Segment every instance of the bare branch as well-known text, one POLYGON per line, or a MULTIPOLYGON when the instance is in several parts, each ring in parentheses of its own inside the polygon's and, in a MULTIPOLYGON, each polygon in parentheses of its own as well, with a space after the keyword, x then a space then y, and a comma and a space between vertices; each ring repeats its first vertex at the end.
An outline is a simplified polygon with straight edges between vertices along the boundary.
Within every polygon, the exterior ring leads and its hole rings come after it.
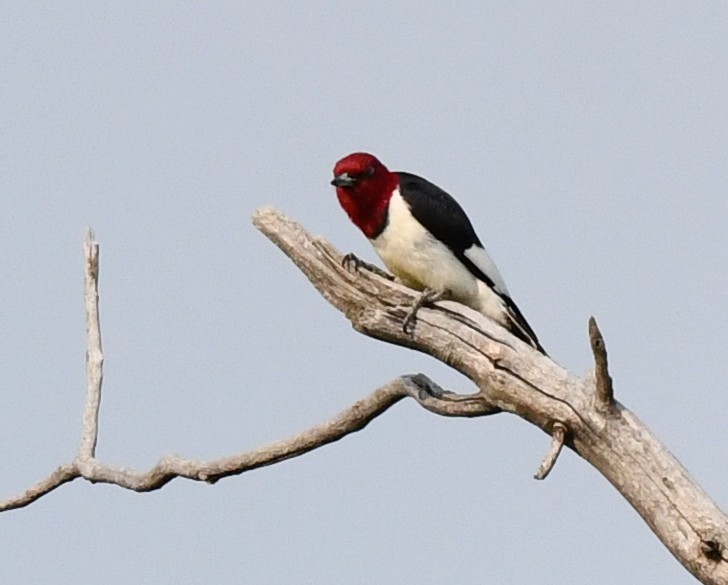
POLYGON ((274 442, 245 453, 211 461, 200 461, 188 460, 175 456, 164 457, 151 471, 143 473, 97 464, 87 479, 100 482, 111 483, 139 492, 152 491, 158 489, 176 477, 183 477, 194 480, 214 483, 221 479, 302 455, 314 449, 339 440, 347 435, 362 429, 372 420, 403 398, 410 396, 430 410, 440 410, 452 416, 476 416, 490 413, 490 406, 477 396, 468 401, 459 401, 437 396, 432 390, 436 385, 423 375, 400 377, 386 384, 328 421, 287 439, 274 442))
POLYGON ((553 432, 551 446, 549 451, 542 462, 537 472, 534 476, 534 479, 541 480, 545 479, 549 474, 553 468, 564 445, 567 429, 561 422, 555 422, 553 425, 553 432))
POLYGON ((92 230, 88 228, 84 244, 85 267, 84 284, 84 295, 86 318, 87 346, 86 358, 87 366, 87 395, 83 420, 83 435, 78 457, 82 460, 94 457, 96 448, 98 433, 98 420, 101 396, 101 389, 103 377, 103 355, 101 341, 99 310, 98 282, 99 270, 99 245, 92 230))
POLYGON ((551 447, 541 463, 541 464, 533 478, 534 479, 546 479, 551 471, 554 467, 564 445, 564 441, 566 438, 566 427, 559 422, 555 422, 554 427, 553 434, 551 438, 551 447))
POLYGON ((328 421, 297 435, 242 454, 211 461, 196 461, 168 455, 146 473, 104 464, 95 458, 103 361, 98 313, 98 247, 91 233, 87 239, 86 294, 88 340, 88 387, 82 442, 77 459, 15 498, 0 503, 0 511, 24 506, 66 482, 82 477, 89 481, 111 483, 136 491, 154 491, 178 476, 213 483, 219 479, 295 457, 357 431, 404 397, 412 397, 425 408, 440 415, 472 417, 504 412, 513 413, 552 435, 552 446, 538 474, 544 477, 554 464, 564 443, 592 465, 625 497, 677 559, 704 584, 728 584, 728 563, 724 552, 728 543, 728 519, 696 484, 682 466, 636 416, 613 399, 604 341, 593 319, 590 325, 590 338, 596 361, 596 393, 592 380, 582 381, 481 315, 456 303, 445 301, 421 309, 412 331, 403 331, 402 323, 417 293, 362 267, 354 273, 342 265, 342 256, 324 239, 312 236, 299 225, 271 208, 257 211, 253 223, 291 258, 321 294, 350 320, 357 332, 429 354, 469 377, 477 387, 476 394, 460 395, 445 391, 421 374, 399 377, 328 421))
POLYGON ((80 476, 75 464, 67 464, 59 467, 49 476, 43 480, 37 483, 21 494, 13 498, 0 502, 0 512, 21 508, 26 506, 64 484, 74 480, 80 476))
POLYGON ((59 468, 48 477, 19 496, 0 503, 0 511, 15 509, 27 505, 65 483, 81 477, 93 483, 108 483, 139 492, 157 490, 176 477, 213 483, 223 478, 299 456, 362 429, 374 418, 405 397, 412 397, 425 408, 440 415, 470 417, 487 415, 500 411, 480 394, 460 395, 446 391, 422 374, 403 376, 382 387, 366 398, 357 402, 329 421, 287 439, 269 444, 245 453, 210 461, 195 461, 172 455, 164 457, 149 471, 142 472, 103 463, 94 457, 98 434, 98 422, 103 374, 103 359, 98 302, 99 246, 89 229, 84 243, 85 263, 85 300, 87 331, 87 394, 83 422, 83 436, 79 453, 74 462, 59 468))
POLYGON ((413 332, 404 334, 401 324, 416 293, 364 270, 353 275, 341 267, 341 255, 323 239, 311 236, 299 225, 272 209, 260 209, 254 216, 254 224, 290 257, 322 295, 351 321, 355 329, 367 335, 427 353, 451 366, 471 379, 489 405, 516 414, 552 435, 552 421, 560 421, 569 431, 569 447, 599 470, 629 502, 677 559, 703 583, 726 585, 728 581, 728 564, 722 552, 728 544, 728 519, 693 480, 684 468, 637 417, 612 398, 603 339, 596 337, 597 379, 602 380, 595 402, 592 381, 582 381, 477 313, 455 303, 439 302, 436 307, 423 307, 413 332))
POLYGON ((287 439, 271 443, 242 454, 209 461, 195 461, 172 455, 164 457, 151 469, 145 473, 102 463, 94 458, 78 458, 74 463, 60 467, 48 477, 19 496, 0 503, 0 512, 26 506, 63 484, 81 477, 93 483, 108 483, 139 492, 155 491, 177 477, 214 483, 221 479, 302 455, 314 449, 339 440, 348 435, 362 429, 371 421, 403 398, 412 397, 428 410, 446 416, 474 417, 492 414, 495 409, 480 395, 460 395, 445 391, 423 374, 400 376, 378 389, 369 396, 355 403, 330 420, 287 439))
POLYGON ((594 356, 595 362, 596 408, 600 411, 606 414, 613 412, 614 406, 613 386, 612 379, 609 373, 606 346, 605 342, 593 315, 589 320, 589 335, 591 348, 594 356))

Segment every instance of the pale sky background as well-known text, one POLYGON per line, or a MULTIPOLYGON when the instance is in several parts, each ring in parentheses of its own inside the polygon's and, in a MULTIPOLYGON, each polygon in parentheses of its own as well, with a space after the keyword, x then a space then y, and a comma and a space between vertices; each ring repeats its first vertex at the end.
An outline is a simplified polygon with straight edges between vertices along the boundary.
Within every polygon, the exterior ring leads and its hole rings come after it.
MULTIPOLYGON (((334 161, 353 150, 371 150, 392 168, 421 174, 451 192, 464 205, 524 313, 555 360, 580 375, 592 367, 586 332, 588 315, 595 314, 607 339, 617 396, 650 426, 723 509, 728 508, 727 325, 728 235, 728 2, 572 2, 357 3, 339 2, 248 2, 0 3, 0 466, 0 499, 16 494, 76 455, 85 390, 81 242, 86 225, 94 226, 101 245, 101 306, 106 368, 98 455, 107 462, 145 470, 166 453, 209 459, 243 451, 316 425, 399 374, 422 371, 453 391, 472 391, 472 384, 431 358, 363 337, 318 295, 291 263, 249 224, 254 208, 272 204, 344 250, 375 260, 368 243, 340 210, 329 182, 334 161)), ((512 415, 466 420, 440 418, 407 401, 388 411, 363 431, 311 454, 209 486, 179 479, 150 495, 76 481, 22 510, 0 515, 0 584, 277 584, 694 583, 607 480, 569 451, 544 483, 531 479, 550 443, 545 434, 512 415)))

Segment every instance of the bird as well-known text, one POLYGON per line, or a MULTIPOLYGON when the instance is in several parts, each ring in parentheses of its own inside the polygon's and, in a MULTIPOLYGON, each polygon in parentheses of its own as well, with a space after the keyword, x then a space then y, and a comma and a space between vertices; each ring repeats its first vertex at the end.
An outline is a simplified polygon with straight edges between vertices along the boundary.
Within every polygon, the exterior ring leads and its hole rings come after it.
POLYGON ((402 284, 421 292, 404 322, 405 333, 420 307, 442 299, 454 300, 483 314, 541 353, 546 354, 535 333, 512 298, 503 278, 478 237, 469 218, 458 202, 444 190, 422 177, 406 172, 392 172, 374 155, 364 152, 354 152, 336 162, 331 183, 336 189, 338 202, 351 220, 366 236, 385 265, 402 284))

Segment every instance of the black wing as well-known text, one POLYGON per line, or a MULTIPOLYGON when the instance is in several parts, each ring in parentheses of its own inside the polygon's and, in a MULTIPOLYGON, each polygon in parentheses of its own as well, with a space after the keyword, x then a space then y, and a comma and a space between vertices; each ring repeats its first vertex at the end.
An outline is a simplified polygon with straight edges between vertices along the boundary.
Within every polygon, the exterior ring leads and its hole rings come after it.
POLYGON ((473 246, 483 247, 466 213, 454 198, 442 189, 425 179, 407 172, 397 172, 400 179, 400 194, 408 205, 413 216, 440 241, 444 243, 465 266, 478 278, 501 295, 507 295, 507 291, 501 291, 494 281, 500 280, 500 276, 492 278, 465 256, 464 252, 473 246))
POLYGON ((464 252, 474 246, 483 247, 466 213, 454 198, 445 191, 422 177, 404 172, 398 172, 400 183, 400 194, 408 205, 412 214, 435 238, 444 243, 463 264, 469 269, 471 273, 497 293, 502 298, 509 309, 514 322, 508 329, 515 335, 545 354, 534 332, 515 303, 510 297, 502 278, 494 264, 486 268, 476 265, 464 252), (492 274, 486 273, 489 268, 492 274))

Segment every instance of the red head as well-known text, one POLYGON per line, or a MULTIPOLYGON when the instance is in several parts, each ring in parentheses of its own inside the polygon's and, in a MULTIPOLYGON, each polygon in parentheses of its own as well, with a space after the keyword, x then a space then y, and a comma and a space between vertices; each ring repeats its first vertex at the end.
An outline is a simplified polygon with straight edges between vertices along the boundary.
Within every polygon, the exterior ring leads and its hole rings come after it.
POLYGON ((379 234, 384 226, 390 197, 398 184, 398 178, 396 174, 391 172, 373 155, 365 153, 353 153, 338 161, 334 168, 334 178, 330 183, 336 187, 337 197, 342 207, 355 225, 359 227, 367 237, 374 238, 379 234))

